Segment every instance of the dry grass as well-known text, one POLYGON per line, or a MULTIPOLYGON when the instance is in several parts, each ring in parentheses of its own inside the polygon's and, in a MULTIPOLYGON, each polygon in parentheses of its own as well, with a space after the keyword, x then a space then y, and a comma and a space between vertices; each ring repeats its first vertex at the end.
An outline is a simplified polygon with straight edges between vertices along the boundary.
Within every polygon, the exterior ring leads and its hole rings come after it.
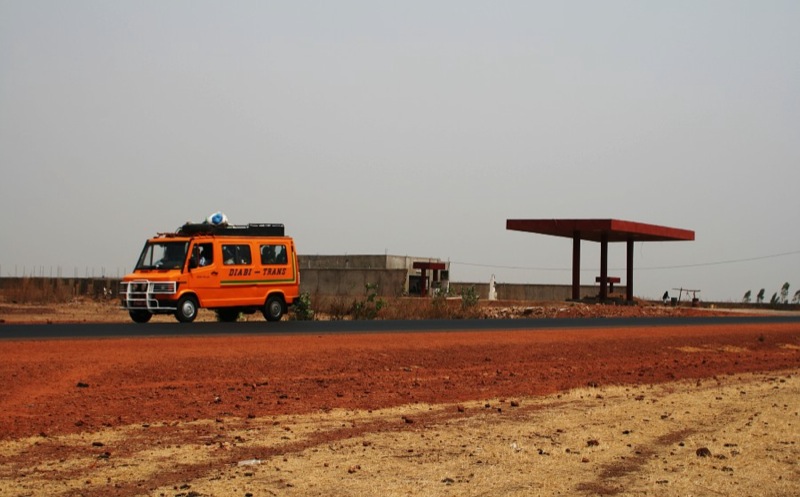
MULTIPOLYGON (((43 288, 33 285, 4 290, 0 296, 0 322, 12 323, 73 322, 130 322, 127 311, 123 310, 116 299, 110 298, 93 299, 86 297, 73 297, 71 289, 67 289, 54 296, 52 287, 43 288)), ((481 317, 483 305, 465 306, 460 298, 450 299, 428 299, 392 297, 381 299, 381 308, 376 311, 375 319, 464 319, 481 317)), ((327 320, 346 320, 355 319, 354 307, 356 303, 366 304, 365 298, 319 296, 311 300, 316 319, 327 320)), ((217 321, 216 314, 212 311, 201 309, 197 321, 217 321)), ((259 312, 240 316, 240 321, 264 321, 263 316, 259 312)), ((171 315, 156 315, 151 322, 174 322, 175 318, 171 315)), ((293 317, 290 308, 289 319, 293 317)))
POLYGON ((582 389, 544 398, 499 399, 475 401, 458 405, 412 405, 377 411, 335 411, 298 416, 246 419, 234 418, 125 428, 68 436, 40 437, 0 443, 0 495, 36 495, 267 496, 402 496, 649 495, 738 495, 787 496, 800 494, 800 420, 797 400, 800 396, 800 371, 770 375, 758 374, 661 385, 582 389))
POLYGON ((355 298, 351 297, 314 295, 311 299, 316 316, 320 319, 342 320, 359 318, 353 310, 359 304, 363 306, 375 305, 375 301, 381 301, 374 318, 388 320, 431 319, 471 319, 484 317, 484 311, 489 302, 481 302, 460 297, 435 297, 431 298, 409 297, 377 297, 372 303, 367 296, 355 298))
POLYGON ((66 280, 56 280, 54 284, 49 281, 42 278, 22 278, 17 285, 12 285, 2 291, 4 300, 11 303, 24 304, 58 304, 68 302, 74 299, 77 295, 76 288, 65 283, 66 280))

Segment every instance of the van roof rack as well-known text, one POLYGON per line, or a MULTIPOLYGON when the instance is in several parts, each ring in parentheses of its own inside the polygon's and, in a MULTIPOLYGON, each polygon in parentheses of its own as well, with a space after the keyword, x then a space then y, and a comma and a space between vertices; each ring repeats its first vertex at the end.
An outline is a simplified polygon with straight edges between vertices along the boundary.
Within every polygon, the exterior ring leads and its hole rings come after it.
POLYGON ((176 234, 186 236, 206 234, 206 235, 229 236, 284 236, 285 229, 283 224, 253 223, 245 225, 215 225, 207 223, 186 223, 177 230, 176 234))

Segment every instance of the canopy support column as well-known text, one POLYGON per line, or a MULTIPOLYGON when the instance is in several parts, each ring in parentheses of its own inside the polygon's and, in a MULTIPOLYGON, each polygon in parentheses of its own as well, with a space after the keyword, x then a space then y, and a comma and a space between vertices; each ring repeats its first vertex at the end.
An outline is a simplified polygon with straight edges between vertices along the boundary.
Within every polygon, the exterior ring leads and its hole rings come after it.
POLYGON ((630 237, 627 241, 627 253, 626 276, 626 299, 629 303, 633 301, 633 286, 634 288, 633 279, 634 253, 634 241, 630 237))
POLYGON ((573 251, 572 274, 572 300, 576 301, 580 299, 580 249, 581 242, 580 231, 576 230, 573 235, 573 251))
POLYGON ((599 300, 602 302, 606 300, 608 296, 608 291, 607 287, 608 281, 608 232, 603 232, 601 236, 601 263, 600 286, 600 291, 599 300))

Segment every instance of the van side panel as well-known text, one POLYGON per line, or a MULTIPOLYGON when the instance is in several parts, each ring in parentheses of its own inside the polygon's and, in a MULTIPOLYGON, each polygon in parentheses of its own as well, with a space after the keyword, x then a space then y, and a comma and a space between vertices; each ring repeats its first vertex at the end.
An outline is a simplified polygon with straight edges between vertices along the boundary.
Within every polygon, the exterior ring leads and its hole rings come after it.
MULTIPOLYGON (((246 242, 250 247, 250 255, 249 264, 238 261, 234 264, 223 265, 220 280, 220 285, 224 298, 216 305, 231 306, 260 306, 264 304, 268 295, 276 291, 284 295, 289 304, 298 294, 299 277, 293 243, 286 239, 258 239, 246 242), (284 256, 274 259, 269 259, 262 257, 265 247, 283 247, 284 256)), ((240 244, 245 242, 241 240, 224 240, 220 243, 231 244, 240 244)))

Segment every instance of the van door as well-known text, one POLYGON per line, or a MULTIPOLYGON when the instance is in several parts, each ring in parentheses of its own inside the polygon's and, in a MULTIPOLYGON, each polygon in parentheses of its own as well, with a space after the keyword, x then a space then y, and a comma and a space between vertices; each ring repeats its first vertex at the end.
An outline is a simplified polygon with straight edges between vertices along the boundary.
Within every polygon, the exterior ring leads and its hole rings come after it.
POLYGON ((212 308, 218 305, 221 297, 220 293, 220 256, 218 245, 210 241, 198 241, 193 244, 190 254, 189 288, 193 290, 197 294, 201 306, 207 308, 212 308))
POLYGON ((256 290, 256 274, 254 270, 251 244, 245 241, 226 240, 221 244, 222 258, 222 271, 220 283, 221 288, 222 302, 224 306, 250 306, 264 304, 258 297, 256 290))

